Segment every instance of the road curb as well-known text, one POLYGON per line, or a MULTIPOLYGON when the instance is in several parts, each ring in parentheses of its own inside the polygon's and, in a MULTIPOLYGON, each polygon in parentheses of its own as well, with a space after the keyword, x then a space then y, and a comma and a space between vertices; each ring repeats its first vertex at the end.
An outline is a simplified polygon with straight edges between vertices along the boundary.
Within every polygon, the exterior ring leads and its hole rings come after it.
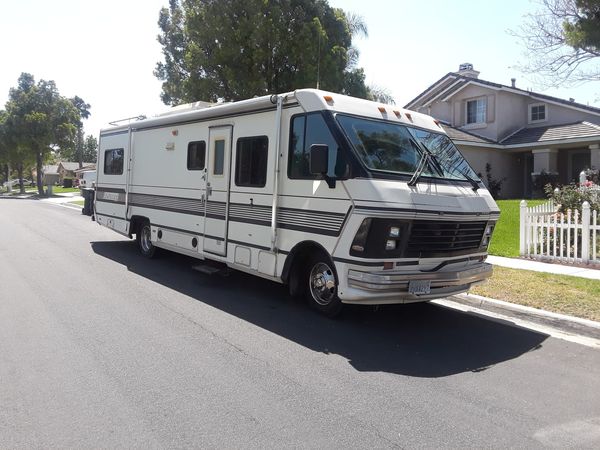
POLYGON ((535 308, 515 304, 499 300, 472 294, 459 294, 446 299, 450 301, 471 307, 531 322, 559 330, 565 333, 577 335, 600 340, 600 322, 575 317, 551 312, 535 308))

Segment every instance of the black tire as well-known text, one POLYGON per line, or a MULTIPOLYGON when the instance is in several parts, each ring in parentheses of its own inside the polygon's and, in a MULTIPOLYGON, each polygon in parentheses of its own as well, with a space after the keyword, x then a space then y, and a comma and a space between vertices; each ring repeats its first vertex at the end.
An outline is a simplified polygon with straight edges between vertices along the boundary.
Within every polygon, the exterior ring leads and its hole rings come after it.
POLYGON ((139 226, 136 233, 136 241, 141 254, 146 258, 151 259, 155 257, 157 249, 151 242, 151 230, 149 221, 143 221, 139 226))
POLYGON ((334 264, 329 257, 320 252, 310 255, 304 273, 303 280, 305 284, 305 296, 310 306, 326 316, 332 318, 337 316, 342 312, 343 305, 337 294, 338 286, 338 279, 334 264))

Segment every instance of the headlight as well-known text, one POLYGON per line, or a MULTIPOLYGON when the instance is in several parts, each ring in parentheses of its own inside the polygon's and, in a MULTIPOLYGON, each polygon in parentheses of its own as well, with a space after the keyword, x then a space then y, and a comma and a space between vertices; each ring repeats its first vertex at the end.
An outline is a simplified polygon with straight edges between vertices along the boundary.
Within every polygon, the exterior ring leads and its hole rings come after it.
POLYGON ((386 250, 395 250, 397 246, 397 241, 395 240, 387 240, 386 243, 386 250))
POLYGON ((389 236, 389 237, 394 238, 398 238, 400 235, 400 228, 398 227, 390 227, 389 236))
POLYGON ((367 238, 371 224, 371 218, 366 218, 368 219, 364 219, 359 228, 352 243, 351 250, 358 252, 364 252, 367 238))

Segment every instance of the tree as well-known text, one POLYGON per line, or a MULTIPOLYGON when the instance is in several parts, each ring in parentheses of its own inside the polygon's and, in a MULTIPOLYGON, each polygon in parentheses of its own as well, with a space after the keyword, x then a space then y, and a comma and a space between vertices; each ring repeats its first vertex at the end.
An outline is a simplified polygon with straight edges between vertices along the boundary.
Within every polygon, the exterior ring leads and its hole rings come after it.
POLYGON ((330 7, 327 0, 170 0, 169 7, 161 9, 158 22, 161 30, 158 39, 163 48, 164 61, 157 64, 155 75, 163 82, 161 98, 165 104, 176 104, 200 100, 237 100, 306 87, 315 87, 367 98, 368 90, 364 84, 364 72, 356 67, 357 51, 352 46, 352 37, 366 33, 366 26, 360 17, 348 14, 340 9, 330 7))
POLYGON ((18 87, 10 89, 8 102, 6 104, 7 117, 5 122, 14 147, 20 153, 18 157, 21 177, 24 163, 29 160, 35 160, 38 190, 43 196, 42 175, 42 167, 44 162, 53 148, 69 145, 75 135, 80 118, 78 111, 70 100, 60 95, 54 81, 41 80, 36 84, 33 75, 22 73, 18 81, 18 87))
POLYGON ((600 81, 600 0, 541 0, 540 10, 526 16, 525 21, 520 30, 511 33, 522 39, 525 45, 528 63, 520 68, 526 72, 541 76, 543 84, 554 87, 565 84, 570 86, 590 81, 600 81))
POLYGON ((82 119, 87 119, 91 114, 89 110, 91 106, 85 102, 81 97, 75 96, 70 100, 79 113, 79 119, 77 125, 77 131, 76 135, 75 148, 76 160, 78 161, 80 170, 83 166, 84 158, 84 145, 83 124, 82 119))
POLYGON ((96 138, 92 135, 87 135, 85 138, 83 148, 83 155, 82 157, 84 162, 88 162, 89 163, 98 161, 97 160, 98 142, 96 138))

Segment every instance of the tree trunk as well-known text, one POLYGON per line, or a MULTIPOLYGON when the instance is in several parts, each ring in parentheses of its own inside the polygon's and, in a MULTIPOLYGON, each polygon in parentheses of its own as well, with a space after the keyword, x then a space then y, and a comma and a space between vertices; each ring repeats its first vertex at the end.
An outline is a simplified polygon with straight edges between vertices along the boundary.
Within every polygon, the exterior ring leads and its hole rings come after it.
POLYGON ((42 165, 43 161, 42 157, 42 153, 40 150, 36 150, 36 166, 37 174, 36 179, 38 187, 38 194, 41 196, 45 195, 44 194, 44 190, 42 182, 42 165))
POLYGON ((20 194, 24 194, 25 192, 23 182, 23 163, 18 163, 17 166, 17 168, 19 183, 20 194))
POLYGON ((77 152, 78 156, 79 168, 80 170, 83 166, 83 131, 81 126, 79 126, 77 132, 77 152))

